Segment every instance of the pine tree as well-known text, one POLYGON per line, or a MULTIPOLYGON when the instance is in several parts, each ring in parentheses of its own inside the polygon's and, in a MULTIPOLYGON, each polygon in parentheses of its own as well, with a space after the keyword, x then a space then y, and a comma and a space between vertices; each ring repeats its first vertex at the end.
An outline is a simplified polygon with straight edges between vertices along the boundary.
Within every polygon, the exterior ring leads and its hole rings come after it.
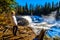
POLYGON ((25 9, 24 7, 25 13, 23 14, 27 15, 28 13, 28 4, 26 2, 25 9))
POLYGON ((32 17, 34 9, 32 4, 30 4, 30 10, 29 10, 32 17))
POLYGON ((52 9, 51 9, 53 12, 54 8, 54 2, 52 2, 52 9))

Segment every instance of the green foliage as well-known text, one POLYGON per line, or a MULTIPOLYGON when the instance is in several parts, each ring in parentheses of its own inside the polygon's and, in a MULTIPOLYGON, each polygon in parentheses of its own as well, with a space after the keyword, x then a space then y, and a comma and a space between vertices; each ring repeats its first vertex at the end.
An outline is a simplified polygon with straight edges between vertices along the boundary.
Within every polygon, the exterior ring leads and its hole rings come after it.
POLYGON ((15 0, 0 0, 0 12, 2 12, 6 11, 6 13, 9 9, 9 11, 13 9, 15 4, 16 4, 15 0))

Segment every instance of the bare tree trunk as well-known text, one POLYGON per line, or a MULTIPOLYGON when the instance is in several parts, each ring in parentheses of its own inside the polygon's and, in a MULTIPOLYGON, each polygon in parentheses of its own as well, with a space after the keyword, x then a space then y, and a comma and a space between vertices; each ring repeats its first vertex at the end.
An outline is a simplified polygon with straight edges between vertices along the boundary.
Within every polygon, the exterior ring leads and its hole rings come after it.
POLYGON ((38 40, 43 40, 44 35, 46 30, 42 29, 40 33, 36 38, 38 38, 38 40))

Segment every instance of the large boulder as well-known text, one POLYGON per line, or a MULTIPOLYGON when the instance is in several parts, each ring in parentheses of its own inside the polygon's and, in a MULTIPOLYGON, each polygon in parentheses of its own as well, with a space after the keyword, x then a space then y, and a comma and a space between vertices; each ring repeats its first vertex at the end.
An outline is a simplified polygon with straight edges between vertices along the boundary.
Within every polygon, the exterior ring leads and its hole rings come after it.
POLYGON ((19 26, 27 26, 29 23, 26 19, 22 18, 19 18, 17 21, 19 26))

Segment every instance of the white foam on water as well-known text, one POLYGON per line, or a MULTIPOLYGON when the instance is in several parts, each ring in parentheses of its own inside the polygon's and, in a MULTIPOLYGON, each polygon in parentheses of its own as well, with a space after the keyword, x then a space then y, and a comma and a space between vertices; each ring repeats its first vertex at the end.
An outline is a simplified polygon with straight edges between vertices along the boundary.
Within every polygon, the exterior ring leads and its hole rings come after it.
POLYGON ((28 20, 29 24, 28 26, 32 28, 32 30, 36 33, 34 34, 39 35, 40 31, 43 29, 47 30, 54 26, 59 25, 60 27, 60 23, 57 22, 55 18, 57 13, 57 11, 53 11, 55 12, 50 12, 52 13, 48 16, 44 16, 43 14, 42 19, 43 17, 44 21, 40 23, 33 23, 32 20, 31 16, 22 16, 22 18, 26 18, 24 19, 28 20), (49 23, 51 24, 48 24, 49 23))
POLYGON ((33 23, 32 22, 31 16, 22 16, 22 18, 26 18, 24 19, 28 20, 29 23, 33 23))
MULTIPOLYGON (((57 22, 55 18, 57 11, 53 11, 55 12, 50 12, 52 13, 48 16, 42 16, 44 20, 43 22, 39 23, 31 23, 30 26, 36 34, 36 35, 40 35, 39 34, 42 28, 43 29, 47 30, 54 26, 58 25, 60 23, 57 22), (49 23, 51 24, 48 24, 49 23)), ((59 25, 59 26, 60 26, 60 25, 59 25)))

